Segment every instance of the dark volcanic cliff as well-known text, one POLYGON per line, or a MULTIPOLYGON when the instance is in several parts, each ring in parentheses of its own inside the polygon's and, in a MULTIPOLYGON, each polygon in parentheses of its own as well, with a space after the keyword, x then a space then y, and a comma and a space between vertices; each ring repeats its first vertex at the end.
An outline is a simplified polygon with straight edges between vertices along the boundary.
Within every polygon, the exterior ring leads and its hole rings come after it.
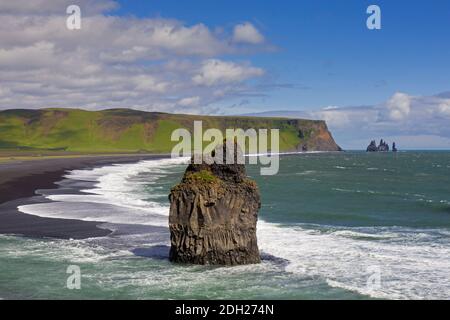
POLYGON ((169 219, 169 225, 171 236, 170 260, 174 262, 200 264, 223 265, 234 265, 260 263, 260 258, 256 236, 257 213, 260 207, 260 196, 256 183, 246 177, 245 166, 240 164, 191 164, 187 168, 181 183, 173 188, 169 197, 171 205, 169 219))

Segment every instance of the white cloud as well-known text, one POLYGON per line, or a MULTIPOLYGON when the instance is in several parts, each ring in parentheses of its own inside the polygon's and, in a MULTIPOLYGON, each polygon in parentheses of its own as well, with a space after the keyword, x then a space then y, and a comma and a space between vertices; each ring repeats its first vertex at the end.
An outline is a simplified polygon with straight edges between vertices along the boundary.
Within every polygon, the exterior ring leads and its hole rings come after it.
POLYGON ((145 91, 150 91, 162 93, 166 92, 170 85, 166 82, 162 82, 157 80, 152 76, 148 75, 140 75, 133 78, 133 81, 135 84, 134 90, 145 91))
POLYGON ((318 119, 325 120, 338 144, 345 149, 365 149, 371 140, 383 139, 391 143, 395 141, 400 149, 429 149, 450 148, 450 128, 449 124, 450 110, 450 92, 429 96, 415 96, 404 93, 396 93, 386 101, 376 105, 348 107, 339 107, 333 106, 325 107, 319 110, 287 111, 278 111, 262 113, 266 116, 276 116, 296 118, 318 119), (398 111, 401 117, 396 114, 392 115, 393 110, 398 111))
POLYGON ((0 3, 0 12, 16 14, 51 14, 58 14, 65 13, 67 7, 74 4, 79 5, 84 15, 86 13, 91 14, 99 13, 118 8, 118 4, 116 1, 108 0, 79 0, 75 1, 71 0, 35 0, 31 1, 27 0, 6 0, 1 2, 0 3))
POLYGON ((1 15, 0 37, 3 48, 23 46, 30 46, 37 42, 51 42, 60 50, 68 52, 78 48, 82 48, 99 55, 100 59, 106 62, 131 62, 141 60, 150 60, 167 58, 173 56, 199 56, 210 57, 220 54, 237 52, 237 48, 233 47, 225 38, 218 37, 202 23, 190 26, 186 26, 175 20, 165 19, 144 19, 98 15, 82 18, 82 29, 77 31, 68 30, 65 26, 65 14, 46 16, 22 15, 1 15))
POLYGON ((446 116, 450 116, 450 99, 447 99, 447 100, 439 105, 438 109, 441 114, 446 116))
POLYGON ((337 109, 326 109, 326 108, 321 111, 315 112, 314 111, 311 115, 315 118, 324 120, 328 123, 327 124, 333 127, 344 127, 348 125, 351 120, 351 118, 349 114, 345 112, 343 112, 337 109))
POLYGON ((353 107, 325 109, 307 112, 310 118, 314 118, 326 120, 334 135, 344 148, 364 148, 370 140, 383 138, 390 142, 396 142, 400 146, 404 148, 448 148, 450 144, 450 129, 448 117, 450 116, 450 101, 444 93, 432 96, 414 96, 403 93, 396 93, 385 102, 374 106, 353 107))
POLYGON ((209 59, 203 63, 198 73, 192 79, 196 84, 201 85, 210 86, 218 84, 223 84, 235 82, 241 82, 250 78, 260 76, 264 74, 264 71, 262 69, 249 66, 241 65, 237 64, 233 62, 227 62, 215 59, 209 59))
POLYGON ((233 37, 233 41, 237 43, 262 44, 265 40, 264 37, 251 23, 247 22, 245 23, 236 25, 234 28, 233 37))
POLYGON ((265 71, 250 64, 242 64, 218 59, 224 55, 238 55, 248 52, 243 43, 236 45, 228 32, 217 33, 202 23, 187 25, 174 19, 123 17, 102 14, 107 10, 117 7, 117 3, 109 0, 77 0, 82 10, 82 29, 73 31, 66 28, 66 6, 74 2, 66 0, 38 0, 34 1, 16 0, 0 2, 0 83, 0 109, 13 108, 76 107, 89 109, 127 107, 145 110, 184 111, 207 112, 222 101, 257 90, 245 81, 261 76, 265 71))
POLYGON ((397 92, 388 100, 386 105, 389 111, 389 117, 393 120, 400 121, 406 118, 410 114, 411 108, 411 97, 408 95, 403 93, 397 92))
POLYGON ((185 107, 195 107, 199 105, 200 101, 200 97, 198 96, 194 96, 192 97, 187 97, 179 100, 177 104, 180 106, 185 107))
POLYGON ((15 47, 8 49, 0 49, 0 67, 11 68, 36 68, 43 67, 51 65, 53 60, 56 58, 54 51, 54 44, 47 42, 42 41, 35 43, 31 46, 15 47))

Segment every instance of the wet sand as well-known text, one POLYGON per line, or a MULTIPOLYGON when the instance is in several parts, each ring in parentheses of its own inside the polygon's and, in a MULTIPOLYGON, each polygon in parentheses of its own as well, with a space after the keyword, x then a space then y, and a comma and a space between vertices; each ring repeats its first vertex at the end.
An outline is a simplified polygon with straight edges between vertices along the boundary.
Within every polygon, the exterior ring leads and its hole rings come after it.
POLYGON ((60 181, 65 173, 69 170, 88 168, 110 164, 136 162, 141 160, 156 159, 166 157, 168 155, 120 155, 118 156, 90 156, 74 158, 68 158, 48 159, 0 163, 0 234, 10 234, 42 238, 47 237, 69 239, 81 239, 108 235, 112 231, 98 227, 101 223, 97 222, 50 218, 44 218, 22 213, 17 210, 17 206, 30 203, 34 203, 43 201, 42 197, 36 196, 35 191, 38 189, 55 188, 55 182, 60 181))

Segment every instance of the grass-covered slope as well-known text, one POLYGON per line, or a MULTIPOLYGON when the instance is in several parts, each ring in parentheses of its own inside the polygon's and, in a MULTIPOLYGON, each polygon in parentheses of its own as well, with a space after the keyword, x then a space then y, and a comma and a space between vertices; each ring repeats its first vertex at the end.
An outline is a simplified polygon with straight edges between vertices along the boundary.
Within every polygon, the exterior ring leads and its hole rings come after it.
POLYGON ((244 129, 253 128, 280 129, 280 151, 308 150, 335 151, 339 150, 327 128, 325 122, 319 121, 276 118, 207 116, 182 115, 139 111, 127 109, 117 109, 98 111, 89 111, 73 109, 14 110, 0 111, 0 150, 62 150, 70 152, 93 153, 135 152, 168 153, 177 142, 170 141, 172 131, 178 128, 186 128, 192 132, 193 120, 203 120, 203 130, 210 128, 217 128, 223 130, 227 128, 240 128, 244 129))

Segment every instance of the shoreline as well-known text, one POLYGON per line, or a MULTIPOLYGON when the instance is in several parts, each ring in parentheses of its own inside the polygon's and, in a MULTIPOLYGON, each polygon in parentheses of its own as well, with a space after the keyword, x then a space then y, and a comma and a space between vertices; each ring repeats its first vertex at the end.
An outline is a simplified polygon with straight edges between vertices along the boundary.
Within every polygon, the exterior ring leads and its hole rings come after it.
POLYGON ((164 154, 140 154, 138 155, 118 155, 84 156, 65 158, 48 158, 0 163, 0 234, 26 236, 24 237, 43 238, 80 239, 106 236, 113 231, 99 227, 103 222, 98 222, 53 218, 44 218, 19 212, 16 206, 45 201, 43 197, 35 194, 36 190, 41 189, 55 188, 58 181, 62 180, 68 170, 85 169, 112 164, 137 162, 143 160, 159 159, 169 157, 164 154))
MULTIPOLYGON (((146 160, 169 158, 171 154, 112 154, 90 155, 50 156, 32 157, 25 159, 17 159, 0 162, 0 234, 40 238, 80 239, 105 236, 111 233, 111 230, 99 227, 104 222, 87 221, 56 218, 46 218, 22 213, 16 208, 21 205, 37 203, 49 201, 42 196, 36 194, 36 190, 55 188, 58 181, 62 180, 67 171, 79 169, 87 169, 100 166, 123 163, 131 163, 146 160)), ((280 153, 280 156, 297 154, 299 153, 280 153)))

